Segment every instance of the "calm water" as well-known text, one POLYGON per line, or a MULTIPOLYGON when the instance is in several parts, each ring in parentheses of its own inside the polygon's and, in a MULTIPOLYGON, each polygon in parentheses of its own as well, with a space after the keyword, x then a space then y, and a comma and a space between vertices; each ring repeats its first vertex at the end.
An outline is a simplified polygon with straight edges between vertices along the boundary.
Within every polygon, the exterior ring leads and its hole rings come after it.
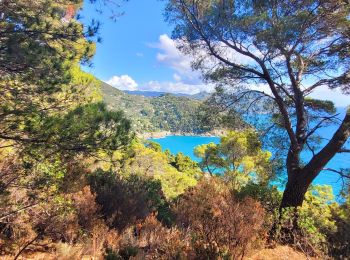
POLYGON ((156 142, 157 142, 162 146, 163 150, 170 149, 171 153, 175 154, 181 152, 186 155, 191 157, 192 160, 199 161, 199 159, 195 156, 193 152, 195 147, 199 145, 206 144, 207 144, 211 142, 217 143, 216 144, 220 142, 220 138, 218 137, 212 137, 192 136, 166 136, 168 137, 153 139, 149 139, 156 142))
MULTIPOLYGON (((186 136, 168 136, 163 138, 151 139, 153 141, 158 142, 162 146, 163 150, 168 149, 175 154, 181 152, 188 156, 190 156, 193 160, 198 161, 198 158, 195 157, 193 151, 196 146, 203 144, 207 144, 211 142, 219 143, 220 138, 216 137, 187 136, 186 136)), ((336 173, 328 172, 329 171, 324 171, 315 179, 314 184, 323 184, 332 185, 334 194, 337 195, 340 193, 343 183, 342 181, 336 173)), ((350 154, 337 154, 326 167, 330 168, 338 169, 345 168, 350 168, 350 154)), ((332 136, 336 129, 336 127, 330 127, 323 129, 321 135, 325 137, 328 137, 332 136)), ((306 152, 302 154, 302 159, 307 162, 312 155, 306 152)))

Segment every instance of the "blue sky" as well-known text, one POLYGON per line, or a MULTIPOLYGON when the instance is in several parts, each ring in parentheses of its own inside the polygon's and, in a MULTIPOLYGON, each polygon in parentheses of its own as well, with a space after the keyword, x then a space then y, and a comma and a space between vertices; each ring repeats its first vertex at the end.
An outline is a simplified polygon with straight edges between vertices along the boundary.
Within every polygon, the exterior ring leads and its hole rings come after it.
MULTIPOLYGON (((121 16, 115 21, 109 18, 110 14, 110 10, 105 10, 102 15, 95 11, 95 6, 93 6, 86 1, 84 8, 81 14, 85 20, 98 19, 102 24, 100 35, 102 38, 102 43, 98 43, 96 54, 93 60, 93 67, 84 69, 104 81, 117 88, 124 90, 137 90, 158 91, 193 94, 202 91, 211 91, 214 86, 205 84, 201 81, 199 73, 191 70, 191 58, 182 54, 176 49, 175 42, 170 39, 172 28, 164 19, 163 13, 164 9, 164 1, 156 0, 131 0, 128 2, 123 2, 119 11, 123 11, 125 14, 121 16)), ((342 95, 339 91, 333 91, 323 88, 313 93, 312 97, 320 99, 329 99, 335 102, 337 106, 348 106, 350 97, 342 95)))
POLYGON ((164 19, 163 13, 164 7, 164 2, 157 0, 132 0, 122 4, 120 10, 126 13, 119 17, 114 21, 109 18, 111 12, 107 10, 100 16, 95 10, 95 6, 86 3, 81 14, 84 19, 89 20, 93 17, 99 20, 102 24, 100 35, 102 38, 102 43, 98 43, 96 54, 93 60, 93 68, 83 68, 99 78, 118 88, 128 90, 147 90, 188 93, 195 93, 212 87, 204 85, 200 79, 199 73, 191 70, 190 63, 190 59, 181 54, 176 48, 174 42, 170 39, 172 28, 164 19))

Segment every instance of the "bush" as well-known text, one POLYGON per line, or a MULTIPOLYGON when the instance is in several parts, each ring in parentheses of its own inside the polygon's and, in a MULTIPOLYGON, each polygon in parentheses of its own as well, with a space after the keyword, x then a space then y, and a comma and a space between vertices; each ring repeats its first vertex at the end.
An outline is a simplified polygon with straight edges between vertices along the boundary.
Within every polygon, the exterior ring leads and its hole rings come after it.
POLYGON ((101 207, 101 213, 110 227, 121 231, 125 228, 134 224, 140 220, 144 220, 151 212, 159 212, 159 219, 167 224, 171 224, 172 218, 170 208, 162 192, 160 182, 149 177, 144 177, 137 175, 133 175, 123 178, 119 178, 115 173, 109 172, 105 172, 101 170, 97 170, 96 172, 90 175, 90 180, 91 186, 96 195, 96 200, 101 207))
POLYGON ((275 241, 284 244, 288 244, 303 252, 308 255, 315 256, 322 256, 328 253, 327 234, 333 234, 336 230, 336 224, 332 214, 332 208, 338 208, 337 203, 335 203, 331 186, 325 185, 315 185, 310 188, 306 194, 302 207, 296 208, 291 208, 283 209, 277 225, 275 241))
POLYGON ((123 259, 129 259, 124 257, 126 256, 134 255, 136 259, 193 259, 194 254, 191 244, 191 240, 187 232, 182 232, 176 228, 169 228, 165 227, 159 222, 154 214, 152 214, 146 218, 144 222, 140 223, 135 227, 137 231, 128 229, 123 232, 120 246, 119 255, 123 259))
POLYGON ((278 210, 281 200, 282 196, 281 192, 278 191, 276 186, 272 186, 253 183, 254 182, 249 182, 246 186, 242 187, 236 195, 240 198, 243 199, 247 197, 250 197, 260 202, 263 208, 270 214, 274 214, 276 210, 278 210))
POLYGON ((245 198, 240 202, 222 182, 214 178, 208 180, 203 180, 196 186, 185 193, 179 200, 176 206, 177 222, 179 226, 190 229, 193 240, 193 245, 197 255, 205 259, 215 259, 223 257, 231 257, 234 259, 244 255, 251 246, 259 239, 263 232, 264 210, 258 202, 250 198, 245 198))
POLYGON ((93 227, 97 219, 98 215, 99 207, 95 201, 95 197, 94 193, 93 195, 89 186, 85 186, 82 190, 72 195, 73 202, 76 213, 78 218, 78 222, 81 227, 86 230, 92 230, 93 227))
POLYGON ((335 223, 336 227, 336 231, 332 233, 328 234, 328 240, 330 248, 329 250, 332 257, 336 259, 346 259, 347 256, 350 256, 350 193, 350 189, 349 190, 345 202, 341 205, 337 207, 332 207, 332 217, 335 223))
POLYGON ((73 245, 66 243, 57 243, 55 246, 56 251, 55 254, 58 259, 64 260, 77 259, 81 259, 84 254, 84 250, 83 250, 82 246, 77 245, 73 245))

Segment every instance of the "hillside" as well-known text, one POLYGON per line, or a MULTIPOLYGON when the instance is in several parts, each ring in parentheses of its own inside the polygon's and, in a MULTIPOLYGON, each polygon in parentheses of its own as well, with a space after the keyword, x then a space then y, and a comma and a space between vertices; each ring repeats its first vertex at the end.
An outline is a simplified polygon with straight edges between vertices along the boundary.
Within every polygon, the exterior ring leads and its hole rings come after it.
POLYGON ((202 103, 199 100, 185 96, 177 96, 170 94, 163 93, 160 95, 149 96, 130 94, 117 89, 103 82, 101 82, 101 88, 103 99, 110 110, 122 110, 132 122, 133 129, 138 133, 161 132, 165 131, 168 132, 195 133, 199 133, 203 132, 196 116, 198 107, 202 103))
MULTIPOLYGON (((166 92, 150 91, 131 91, 125 90, 124 92, 128 94, 135 95, 143 96, 148 97, 159 97, 166 94, 170 94, 166 92)), ((171 95, 178 97, 187 97, 192 99, 203 100, 207 99, 210 95, 210 93, 206 92, 199 92, 199 93, 191 95, 190 94, 178 93, 171 93, 171 95)))

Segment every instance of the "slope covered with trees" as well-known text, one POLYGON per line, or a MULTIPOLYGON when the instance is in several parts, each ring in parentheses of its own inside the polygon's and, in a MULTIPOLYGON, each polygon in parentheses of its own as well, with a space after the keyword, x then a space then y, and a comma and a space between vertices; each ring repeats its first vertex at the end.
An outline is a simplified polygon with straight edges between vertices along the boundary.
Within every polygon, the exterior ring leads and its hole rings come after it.
POLYGON ((123 110, 127 116, 131 119, 133 130, 139 133, 158 132, 163 131, 176 133, 193 134, 199 134, 205 132, 205 131, 198 117, 198 111, 201 101, 194 98, 177 96, 170 94, 165 94, 154 97, 147 97, 140 95, 132 95, 119 90, 103 82, 101 82, 101 88, 103 99, 110 110, 123 110))

